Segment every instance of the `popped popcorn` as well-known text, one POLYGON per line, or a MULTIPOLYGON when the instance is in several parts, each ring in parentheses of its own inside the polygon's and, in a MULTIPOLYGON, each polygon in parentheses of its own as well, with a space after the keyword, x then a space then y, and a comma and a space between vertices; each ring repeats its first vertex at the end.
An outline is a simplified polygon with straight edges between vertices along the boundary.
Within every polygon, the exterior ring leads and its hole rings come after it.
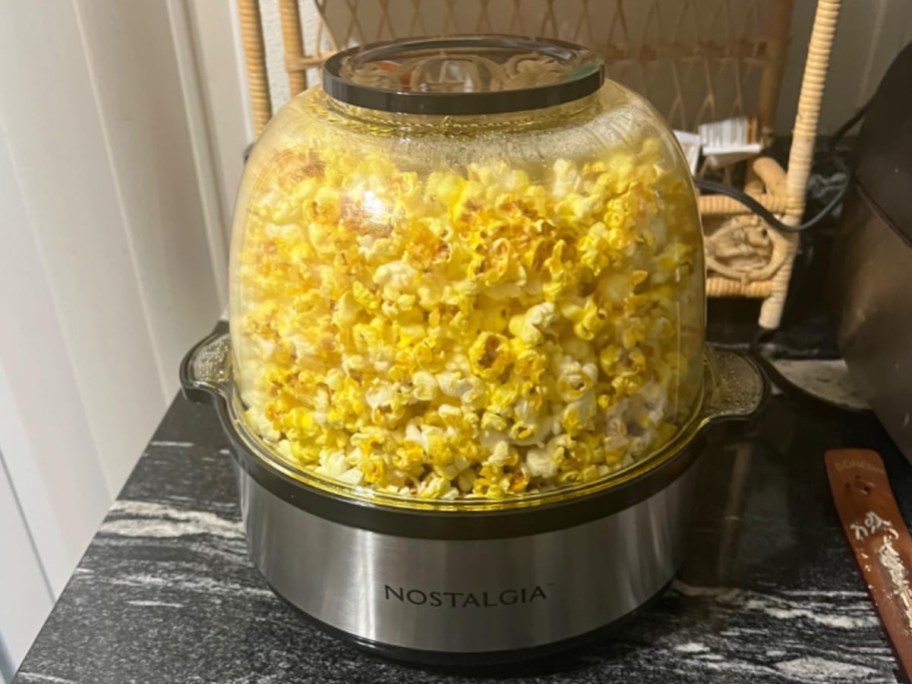
POLYGON ((232 320, 238 374, 248 427, 291 464, 349 485, 424 499, 505 498, 601 479, 647 456, 672 438, 689 417, 699 390, 702 341, 702 255, 693 192, 663 157, 661 141, 648 137, 597 160, 558 159, 542 177, 498 161, 420 175, 379 154, 361 155, 303 144, 284 150, 255 187, 234 266, 236 310, 232 320))

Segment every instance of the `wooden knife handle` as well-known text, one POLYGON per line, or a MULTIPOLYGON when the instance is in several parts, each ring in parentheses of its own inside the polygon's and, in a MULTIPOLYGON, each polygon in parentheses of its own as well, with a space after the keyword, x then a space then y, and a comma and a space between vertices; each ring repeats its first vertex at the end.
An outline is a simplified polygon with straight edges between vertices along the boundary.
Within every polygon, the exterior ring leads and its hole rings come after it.
POLYGON ((875 451, 861 449, 827 450, 825 457, 827 472, 836 507, 847 539, 852 549, 882 623, 887 633, 907 680, 912 672, 912 540, 893 495, 882 460, 875 451))

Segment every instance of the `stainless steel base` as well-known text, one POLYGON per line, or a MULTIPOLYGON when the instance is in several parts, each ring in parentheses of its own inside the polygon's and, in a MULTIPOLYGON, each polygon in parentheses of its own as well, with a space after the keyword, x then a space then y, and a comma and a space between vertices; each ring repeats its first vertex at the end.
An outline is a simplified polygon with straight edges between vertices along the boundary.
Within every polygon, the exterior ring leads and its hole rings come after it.
POLYGON ((454 540, 392 536, 336 523, 308 513, 270 493, 241 468, 237 467, 241 503, 251 557, 260 571, 279 594, 313 618, 356 639, 399 648, 450 653, 480 653, 526 649, 567 640, 603 627, 639 607, 670 581, 683 560, 693 494, 696 466, 689 469, 659 492, 629 508, 597 520, 561 530, 508 539, 454 540))

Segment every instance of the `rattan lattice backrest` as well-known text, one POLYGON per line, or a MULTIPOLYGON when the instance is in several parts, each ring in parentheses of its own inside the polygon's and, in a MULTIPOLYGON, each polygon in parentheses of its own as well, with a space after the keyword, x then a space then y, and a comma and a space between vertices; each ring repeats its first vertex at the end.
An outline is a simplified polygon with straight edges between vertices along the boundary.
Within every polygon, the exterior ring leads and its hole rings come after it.
MULTIPOLYGON (((293 95, 313 81, 320 63, 337 49, 353 45, 410 36, 487 32, 553 37, 587 45, 605 55, 608 76, 645 95, 676 128, 693 130, 701 122, 742 114, 757 114, 765 127, 773 124, 788 41, 793 0, 303 0, 279 0, 286 67, 293 95)), ((261 37, 248 32, 250 22, 259 22, 255 0, 239 0, 251 85, 267 82, 261 37)), ((267 93, 253 102, 258 130, 271 114, 267 93)))

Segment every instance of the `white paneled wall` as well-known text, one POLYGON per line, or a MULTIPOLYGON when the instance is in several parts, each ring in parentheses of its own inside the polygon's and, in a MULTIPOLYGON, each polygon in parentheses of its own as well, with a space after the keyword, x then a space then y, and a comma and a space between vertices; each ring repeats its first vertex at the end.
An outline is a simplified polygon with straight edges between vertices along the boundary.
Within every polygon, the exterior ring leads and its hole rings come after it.
POLYGON ((58 595, 178 388, 177 367, 187 348, 210 330, 227 303, 226 211, 240 167, 243 144, 236 144, 234 166, 220 163, 213 149, 209 107, 226 103, 226 90, 211 101, 201 83, 201 54, 195 37, 191 1, 125 2, 118 0, 31 0, 0 3, 0 292, 4 302, 0 350, 0 473, 0 510, 3 514, 0 563, 38 561, 45 594, 25 586, 21 575, 0 574, 0 606, 0 635, 14 663, 20 661, 53 596, 58 595), (17 527, 6 527, 6 516, 16 514, 28 535, 11 536, 17 527))
MULTIPOLYGON (((125 455, 142 447, 135 435, 152 427, 166 397, 137 270, 139 254, 135 253, 112 156, 115 152, 104 124, 92 68, 86 52, 76 7, 51 2, 4 3, 3 14, 14 16, 0 20, 0 93, 0 117, 44 271, 30 274, 29 280, 44 277, 52 298, 91 436, 110 495, 118 490, 133 461, 125 455)), ((31 356, 30 344, 23 338, 22 356, 31 356)), ((26 297, 29 290, 21 283, 17 292, 26 297)))
MULTIPOLYGON (((117 231, 124 235, 131 259, 124 259, 124 268, 135 274, 141 308, 125 303, 133 315, 143 318, 162 393, 168 401, 177 389, 176 363, 187 350, 212 323, 213 313, 221 310, 225 294, 225 250, 222 229, 207 233, 207 219, 220 223, 221 215, 205 216, 193 153, 195 145, 205 144, 205 135, 198 141, 191 136, 169 14, 163 3, 114 0, 75 0, 105 144, 98 151, 107 155, 118 208, 117 231)), ((149 377, 136 375, 137 382, 149 382, 149 377)))
POLYGON ((7 592, 0 603, 0 682, 10 681, 13 668, 12 660, 6 653, 24 653, 38 631, 53 603, 53 596, 44 576, 40 561, 32 543, 28 529, 18 509, 16 496, 8 473, 2 467, 2 455, 0 457, 0 549, 6 550, 0 563, 0 583, 5 587, 16 587, 15 591, 7 592), (17 549, 15 554, 7 552, 12 549, 17 549))
MULTIPOLYGON (((13 484, 20 493, 20 501, 55 592, 60 592, 85 544, 106 509, 110 494, 97 454, 46 265, 8 143, 8 130, 4 118, 0 118, 0 289, 3 299, 3 326, 0 330, 0 450, 13 484)), ((0 594, 9 589, 0 585, 0 594)))
POLYGON ((243 151, 253 138, 251 113, 244 80, 244 64, 239 35, 239 21, 233 2, 213 2, 209 0, 186 0, 189 23, 187 28, 192 37, 179 43, 193 43, 197 80, 201 102, 200 119, 198 123, 207 133, 212 153, 212 169, 215 174, 224 226, 227 234, 243 167, 243 151))

